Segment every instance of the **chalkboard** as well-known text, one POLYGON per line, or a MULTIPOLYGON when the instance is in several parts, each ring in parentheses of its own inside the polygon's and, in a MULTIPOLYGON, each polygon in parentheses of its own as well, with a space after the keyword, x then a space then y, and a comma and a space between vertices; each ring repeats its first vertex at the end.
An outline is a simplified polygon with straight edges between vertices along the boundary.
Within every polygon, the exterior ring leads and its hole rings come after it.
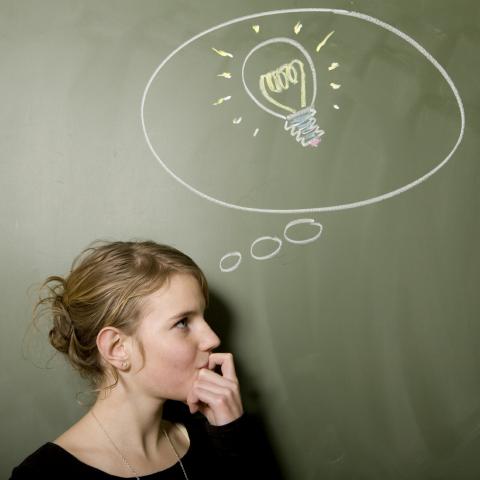
POLYGON ((320 2, 252 1, 46 1, 1 0, 0 7, 1 96, 1 216, 2 394, 1 475, 6 478, 14 465, 45 442, 53 440, 85 413, 74 397, 88 388, 48 346, 46 332, 27 333, 36 287, 48 274, 66 274, 74 257, 93 240, 151 239, 180 248, 197 261, 210 281, 212 304, 206 314, 223 340, 220 350, 234 352, 245 409, 261 421, 266 438, 284 479, 382 479, 471 479, 480 477, 480 352, 479 297, 480 244, 479 89, 480 8, 478 2, 369 0, 320 2))

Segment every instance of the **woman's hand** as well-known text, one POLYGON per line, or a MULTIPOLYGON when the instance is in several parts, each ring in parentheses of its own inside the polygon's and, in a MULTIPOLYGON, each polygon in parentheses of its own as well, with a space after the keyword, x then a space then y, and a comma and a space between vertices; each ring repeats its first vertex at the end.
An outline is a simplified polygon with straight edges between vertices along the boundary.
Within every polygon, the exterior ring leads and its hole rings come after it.
POLYGON ((187 403, 192 414, 199 411, 206 417, 211 425, 219 426, 227 424, 239 418, 243 413, 243 409, 239 385, 234 366, 233 355, 230 353, 212 353, 209 357, 209 361, 208 368, 202 368, 199 373, 187 398, 187 403), (213 371, 217 365, 221 366, 221 375, 213 371))

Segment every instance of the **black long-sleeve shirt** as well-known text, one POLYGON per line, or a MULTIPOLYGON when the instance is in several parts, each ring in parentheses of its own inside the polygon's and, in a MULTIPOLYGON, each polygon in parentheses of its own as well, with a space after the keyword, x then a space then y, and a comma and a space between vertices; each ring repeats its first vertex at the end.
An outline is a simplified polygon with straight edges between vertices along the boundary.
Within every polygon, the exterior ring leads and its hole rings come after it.
MULTIPOLYGON (((174 402, 180 405, 168 412, 164 408, 164 419, 179 421, 185 425, 190 438, 190 447, 181 459, 189 480, 209 479, 243 479, 251 475, 262 478, 278 478, 268 474, 266 465, 261 464, 262 454, 254 448, 255 440, 248 418, 245 413, 239 418, 229 424, 221 426, 211 426, 205 417, 199 413, 191 415, 187 407, 179 402, 174 402)), ((72 480, 111 480, 121 478, 110 474, 84 463, 58 445, 48 441, 30 455, 21 463, 13 469, 10 480, 21 480, 43 478, 62 478, 72 480)), ((181 480, 185 478, 179 462, 172 466, 155 473, 140 478, 151 480, 181 480)))

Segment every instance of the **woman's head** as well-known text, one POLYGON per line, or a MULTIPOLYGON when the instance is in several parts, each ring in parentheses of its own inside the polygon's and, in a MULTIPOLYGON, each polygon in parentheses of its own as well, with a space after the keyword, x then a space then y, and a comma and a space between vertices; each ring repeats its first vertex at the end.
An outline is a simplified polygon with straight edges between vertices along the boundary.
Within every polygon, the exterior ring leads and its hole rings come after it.
MULTIPOLYGON (((96 243, 80 254, 73 263, 70 273, 66 277, 50 276, 43 285, 47 290, 48 294, 40 299, 36 307, 36 317, 46 314, 52 317, 53 323, 49 333, 50 342, 55 349, 65 354, 74 368, 85 378, 89 380, 92 387, 97 388, 105 382, 108 372, 112 374, 115 386, 119 380, 117 370, 104 361, 97 347, 97 335, 106 327, 113 327, 126 335, 135 339, 146 302, 152 294, 167 286, 169 279, 178 274, 185 274, 195 279, 204 302, 208 306, 208 286, 205 276, 192 259, 175 248, 150 241, 143 242, 124 242, 96 243)), ((142 342, 138 342, 139 352, 144 353, 142 342)))

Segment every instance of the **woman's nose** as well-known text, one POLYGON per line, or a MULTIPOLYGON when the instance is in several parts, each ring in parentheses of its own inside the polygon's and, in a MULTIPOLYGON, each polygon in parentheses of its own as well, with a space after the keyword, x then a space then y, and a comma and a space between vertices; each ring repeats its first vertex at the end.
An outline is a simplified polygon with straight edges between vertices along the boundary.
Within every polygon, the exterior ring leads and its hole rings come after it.
POLYGON ((221 340, 208 324, 205 321, 205 328, 202 339, 201 345, 202 350, 212 350, 219 347, 221 343, 221 340))

